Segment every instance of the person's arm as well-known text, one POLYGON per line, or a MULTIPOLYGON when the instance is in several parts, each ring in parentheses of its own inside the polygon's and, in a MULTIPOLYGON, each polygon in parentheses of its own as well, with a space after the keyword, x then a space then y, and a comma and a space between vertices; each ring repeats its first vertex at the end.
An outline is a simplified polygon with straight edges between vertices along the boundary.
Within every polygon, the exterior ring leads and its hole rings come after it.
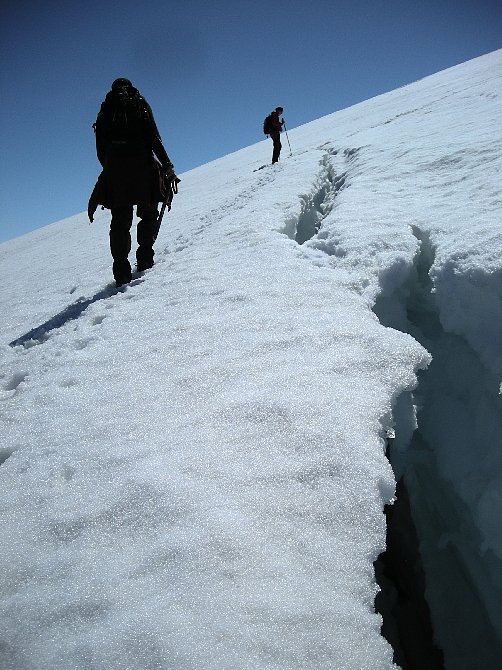
POLYGON ((145 106, 149 114, 152 134, 151 141, 152 139, 152 149, 155 155, 158 159, 165 170, 172 169, 174 167, 163 145, 151 108, 145 100, 145 106))
POLYGON ((96 121, 93 126, 95 132, 95 136, 96 150, 97 157, 102 167, 104 167, 105 157, 105 145, 101 125, 101 119, 102 109, 100 109, 96 121))

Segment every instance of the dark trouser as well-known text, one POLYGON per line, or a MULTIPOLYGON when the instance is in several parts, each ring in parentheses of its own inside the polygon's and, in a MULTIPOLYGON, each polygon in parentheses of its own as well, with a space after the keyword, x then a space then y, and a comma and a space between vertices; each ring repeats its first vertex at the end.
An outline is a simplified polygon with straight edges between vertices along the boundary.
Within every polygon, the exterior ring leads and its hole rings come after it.
MULTIPOLYGON (((113 272, 116 282, 125 283, 131 281, 131 268, 128 258, 131 248, 131 238, 130 231, 133 219, 133 205, 124 205, 112 207, 111 211, 112 215, 110 229, 110 247, 113 260, 113 272)), ((152 205, 137 205, 137 214, 140 219, 137 228, 137 239, 138 245, 136 256, 138 270, 144 270, 153 266, 154 253, 153 248, 157 231, 157 204, 152 205)))
POLYGON ((278 131, 270 132, 270 136, 273 142, 273 148, 272 163, 278 162, 282 146, 280 139, 280 134, 278 131))

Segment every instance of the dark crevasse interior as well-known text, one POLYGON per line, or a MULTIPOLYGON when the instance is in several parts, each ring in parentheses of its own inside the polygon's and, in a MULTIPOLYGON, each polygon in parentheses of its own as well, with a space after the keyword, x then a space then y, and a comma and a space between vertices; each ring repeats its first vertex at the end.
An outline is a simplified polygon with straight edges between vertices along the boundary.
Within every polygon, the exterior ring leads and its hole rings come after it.
POLYGON ((387 550, 376 563, 376 573, 382 590, 375 605, 384 617, 383 633, 395 648, 395 661, 404 668, 462 670, 477 668, 489 670, 502 667, 502 595, 501 591, 502 565, 492 551, 485 550, 471 510, 460 497, 458 475, 441 470, 437 462, 446 455, 472 462, 493 450, 494 441, 501 435, 502 402, 495 380, 466 341, 442 329, 429 271, 434 260, 434 249, 427 234, 413 227, 420 246, 413 269, 407 281, 394 294, 377 300, 373 310, 383 325, 409 333, 432 354, 433 359, 428 369, 418 373, 418 386, 413 393, 403 394, 394 407, 395 439, 389 440, 388 455, 398 481, 396 502, 386 510, 388 525, 387 550))
POLYGON ((444 668, 443 653, 435 643, 428 604, 425 598, 425 580, 416 529, 411 516, 410 504, 403 478, 400 478, 396 488, 396 502, 392 505, 387 505, 385 509, 387 524, 386 551, 380 555, 374 565, 377 583, 381 589, 375 600, 375 608, 383 617, 382 634, 394 649, 394 662, 406 670, 440 670, 444 668))

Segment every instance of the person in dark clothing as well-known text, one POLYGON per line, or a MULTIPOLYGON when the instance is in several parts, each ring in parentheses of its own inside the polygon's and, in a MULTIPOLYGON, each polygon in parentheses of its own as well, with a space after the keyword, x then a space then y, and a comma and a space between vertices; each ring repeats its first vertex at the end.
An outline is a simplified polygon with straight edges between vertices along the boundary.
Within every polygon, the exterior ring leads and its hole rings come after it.
POLYGON ((283 107, 278 107, 270 114, 270 129, 269 133, 271 138, 273 142, 273 147, 272 164, 278 162, 282 146, 280 139, 280 134, 283 128, 283 121, 279 119, 279 115, 283 114, 283 107))
POLYGON ((154 263, 154 253, 153 246, 158 233, 158 203, 167 199, 169 204, 179 181, 161 140, 150 106, 128 79, 120 78, 115 80, 102 105, 94 125, 97 157, 103 168, 89 201, 88 213, 91 221, 99 203, 111 210, 110 247, 113 260, 113 273, 117 287, 130 282, 132 277, 131 265, 128 258, 131 248, 131 229, 133 218, 133 205, 137 206, 136 213, 140 220, 137 227, 137 237, 138 247, 136 253, 137 271, 143 271, 152 267, 154 263))

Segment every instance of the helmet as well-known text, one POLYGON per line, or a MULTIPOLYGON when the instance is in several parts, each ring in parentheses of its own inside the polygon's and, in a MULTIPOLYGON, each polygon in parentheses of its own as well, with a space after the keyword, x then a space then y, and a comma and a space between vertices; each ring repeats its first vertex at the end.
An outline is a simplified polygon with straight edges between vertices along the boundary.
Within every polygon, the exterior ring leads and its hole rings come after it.
POLYGON ((119 78, 115 80, 114 80, 111 87, 112 91, 117 91, 121 89, 128 88, 132 88, 132 84, 131 81, 125 78, 119 78))

